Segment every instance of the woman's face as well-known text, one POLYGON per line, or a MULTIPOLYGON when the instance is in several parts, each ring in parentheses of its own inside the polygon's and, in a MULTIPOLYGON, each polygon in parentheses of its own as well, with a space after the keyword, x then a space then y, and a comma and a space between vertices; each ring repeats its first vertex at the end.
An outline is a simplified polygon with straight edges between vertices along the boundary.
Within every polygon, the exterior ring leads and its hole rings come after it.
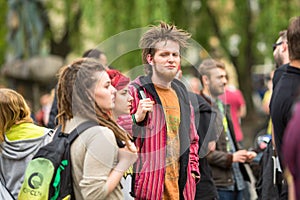
POLYGON ((105 111, 108 111, 114 108, 115 106, 115 101, 116 89, 111 85, 111 81, 107 73, 107 72, 102 71, 104 72, 99 72, 99 78, 94 91, 95 96, 95 100, 98 106, 105 111))
POLYGON ((117 90, 115 102, 115 107, 113 108, 113 112, 116 117, 117 117, 122 114, 128 114, 130 113, 131 105, 133 98, 129 93, 128 89, 128 85, 127 84, 124 88, 118 91, 117 90))

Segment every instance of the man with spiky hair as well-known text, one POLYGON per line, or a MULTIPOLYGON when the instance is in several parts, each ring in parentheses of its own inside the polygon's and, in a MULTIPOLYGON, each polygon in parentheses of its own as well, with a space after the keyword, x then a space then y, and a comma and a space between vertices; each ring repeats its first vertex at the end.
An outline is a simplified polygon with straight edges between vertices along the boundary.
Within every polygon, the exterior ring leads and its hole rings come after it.
POLYGON ((161 22, 160 25, 151 27, 140 39, 140 47, 142 50, 142 57, 145 68, 146 76, 141 76, 137 78, 131 83, 130 92, 134 99, 131 110, 133 127, 133 134, 136 138, 135 143, 139 149, 139 157, 136 163, 135 170, 136 173, 135 178, 134 192, 136 199, 194 199, 196 187, 196 183, 200 177, 198 166, 198 136, 195 128, 194 117, 187 90, 182 82, 175 78, 180 65, 181 55, 180 57, 181 49, 187 46, 187 41, 190 37, 190 34, 176 27, 176 26, 161 22))

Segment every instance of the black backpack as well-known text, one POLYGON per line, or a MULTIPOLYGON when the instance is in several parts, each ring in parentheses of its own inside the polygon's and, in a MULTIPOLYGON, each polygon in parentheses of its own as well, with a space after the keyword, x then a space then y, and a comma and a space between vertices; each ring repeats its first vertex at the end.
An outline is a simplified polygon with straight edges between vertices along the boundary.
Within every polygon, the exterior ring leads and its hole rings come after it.
POLYGON ((37 153, 29 163, 26 170, 23 183, 18 197, 19 200, 42 200, 71 199, 75 199, 73 191, 71 171, 71 167, 70 148, 72 143, 77 137, 81 133, 89 128, 99 125, 97 122, 88 121, 81 124, 74 129, 70 134, 66 134, 61 131, 61 125, 56 131, 53 139, 50 143, 39 149, 37 153))

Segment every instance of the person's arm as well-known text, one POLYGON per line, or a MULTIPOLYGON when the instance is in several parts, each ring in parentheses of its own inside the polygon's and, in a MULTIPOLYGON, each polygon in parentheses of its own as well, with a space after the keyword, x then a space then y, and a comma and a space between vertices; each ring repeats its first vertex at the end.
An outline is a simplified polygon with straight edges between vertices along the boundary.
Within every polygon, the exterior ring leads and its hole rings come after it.
POLYGON ((210 165, 214 165, 223 168, 230 168, 232 165, 233 155, 229 153, 218 150, 214 150, 216 151, 211 152, 207 155, 207 159, 210 165))
POLYGON ((112 171, 109 176, 107 180, 106 184, 108 187, 108 193, 111 193, 119 183, 125 172, 136 160, 137 158, 137 152, 136 148, 133 143, 130 142, 135 150, 135 154, 126 147, 124 148, 119 148, 118 155, 119 161, 118 163, 112 171))
POLYGON ((240 98, 238 98, 240 106, 238 110, 238 116, 239 118, 243 118, 245 117, 247 113, 245 100, 241 91, 239 89, 238 91, 238 97, 240 98))
POLYGON ((241 105, 241 106, 239 110, 239 116, 240 118, 244 118, 245 117, 247 113, 246 108, 246 104, 245 104, 241 105))
POLYGON ((137 123, 141 122, 145 119, 147 112, 148 112, 152 111, 154 103, 155 102, 150 100, 152 99, 148 98, 145 98, 147 99, 143 99, 139 101, 138 107, 136 113, 134 113, 135 118, 136 122, 137 123))
POLYGON ((265 92, 262 102, 262 106, 263 110, 266 114, 270 114, 270 110, 269 108, 271 97, 271 90, 270 92, 269 90, 265 92))
POLYGON ((248 152, 245 150, 240 150, 233 153, 233 154, 218 150, 216 150, 208 154, 207 158, 210 165, 214 165, 221 168, 231 168, 233 162, 238 162, 243 163, 247 161, 248 157, 248 152))
POLYGON ((93 127, 81 134, 85 134, 84 143, 86 149, 83 166, 82 179, 79 183, 81 193, 84 199, 106 199, 107 197, 119 184, 124 172, 133 164, 137 157, 137 154, 129 152, 126 148, 119 149, 116 143, 114 134, 110 129, 106 128, 93 127), (116 155, 118 156, 118 162, 116 166, 114 166, 115 159, 117 160, 116 155))

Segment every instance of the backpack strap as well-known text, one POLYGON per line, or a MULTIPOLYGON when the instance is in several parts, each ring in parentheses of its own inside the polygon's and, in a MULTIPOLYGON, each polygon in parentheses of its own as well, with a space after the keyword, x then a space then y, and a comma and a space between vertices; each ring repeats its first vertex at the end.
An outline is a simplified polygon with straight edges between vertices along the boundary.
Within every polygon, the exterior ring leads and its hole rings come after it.
POLYGON ((59 134, 54 134, 58 136, 56 137, 68 137, 70 145, 77 137, 77 136, 86 130, 94 126, 98 126, 99 124, 97 122, 93 121, 87 121, 85 122, 84 122, 79 125, 73 130, 72 131, 70 134, 62 133, 61 130, 61 126, 60 124, 56 132, 57 133, 59 134))
POLYGON ((70 134, 68 138, 69 138, 70 145, 77 137, 77 136, 86 130, 94 126, 98 126, 99 124, 97 122, 93 121, 88 121, 84 122, 75 128, 70 134))
MULTIPOLYGON (((140 93, 140 91, 144 91, 144 88, 136 83, 130 83, 137 89, 138 93, 138 96, 140 100, 143 99, 143 98, 140 93)), ((137 132, 141 131, 141 139, 140 150, 142 147, 144 142, 145 134, 145 129, 144 127, 142 128, 140 129, 142 130, 138 129, 140 130, 135 132, 137 132)), ((136 139, 137 138, 139 133, 133 133, 133 137, 135 141, 136 139)))
POLYGON ((144 91, 144 90, 143 86, 136 84, 138 83, 132 82, 131 84, 137 89, 138 93, 138 95, 139 99, 143 99, 143 98, 140 93, 140 91, 144 91))

